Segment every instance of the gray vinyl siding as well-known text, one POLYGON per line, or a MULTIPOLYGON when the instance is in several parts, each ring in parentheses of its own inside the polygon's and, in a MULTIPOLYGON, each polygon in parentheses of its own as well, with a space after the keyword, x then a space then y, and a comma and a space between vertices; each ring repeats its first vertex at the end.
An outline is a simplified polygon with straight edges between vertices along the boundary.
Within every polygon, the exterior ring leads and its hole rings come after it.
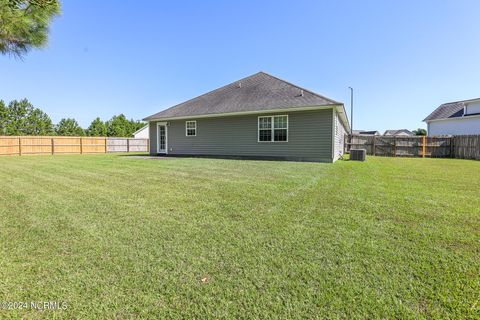
MULTIPOLYGON (((170 120, 167 129, 167 137, 168 153, 174 155, 236 156, 277 158, 291 160, 332 162, 333 155, 332 138, 333 116, 332 108, 322 110, 272 113, 267 114, 244 115, 223 117, 190 119, 197 121, 197 136, 186 136, 185 127, 186 120, 170 120), (258 116, 288 115, 288 142, 258 142, 258 116)), ((157 122, 150 122, 150 149, 152 154, 157 154, 157 122)))
POLYGON ((152 122, 154 121, 150 122, 149 123, 149 141, 150 147, 149 145, 150 154, 157 154, 157 122, 152 122))

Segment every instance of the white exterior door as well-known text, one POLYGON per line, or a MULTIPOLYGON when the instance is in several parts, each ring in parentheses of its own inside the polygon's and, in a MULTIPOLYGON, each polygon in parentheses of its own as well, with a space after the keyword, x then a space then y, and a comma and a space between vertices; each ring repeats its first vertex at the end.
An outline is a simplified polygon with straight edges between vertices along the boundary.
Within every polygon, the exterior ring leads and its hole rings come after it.
POLYGON ((167 128, 166 124, 161 123, 157 123, 157 153, 162 153, 166 154, 167 152, 167 128))

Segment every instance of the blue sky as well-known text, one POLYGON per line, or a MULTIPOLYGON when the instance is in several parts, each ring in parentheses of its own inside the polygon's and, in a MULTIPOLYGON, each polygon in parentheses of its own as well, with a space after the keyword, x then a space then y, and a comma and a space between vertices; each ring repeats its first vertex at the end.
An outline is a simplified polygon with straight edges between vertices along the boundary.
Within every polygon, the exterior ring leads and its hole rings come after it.
POLYGON ((23 61, 6 56, 0 56, 0 99, 8 101, 25 97, 48 113, 55 122, 64 117, 75 117, 85 128, 97 115, 106 120, 115 114, 124 113, 128 118, 140 119, 153 113, 261 70, 345 103, 349 110, 349 86, 355 87, 355 104, 354 127, 360 129, 417 128, 425 125, 420 121, 441 103, 480 96, 480 27, 478 20, 480 1, 201 1, 85 1, 63 0, 62 14, 52 25, 48 48, 30 52, 23 61))

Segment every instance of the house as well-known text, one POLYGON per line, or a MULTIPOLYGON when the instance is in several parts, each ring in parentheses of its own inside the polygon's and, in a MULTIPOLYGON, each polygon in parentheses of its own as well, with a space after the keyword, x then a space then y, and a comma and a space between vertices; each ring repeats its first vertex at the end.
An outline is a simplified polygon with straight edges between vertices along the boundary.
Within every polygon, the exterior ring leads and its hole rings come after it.
POLYGON ((148 139, 149 137, 149 128, 148 124, 145 126, 133 133, 133 137, 139 139, 148 139))
POLYGON ((466 100, 447 103, 442 104, 427 117, 423 121, 427 123, 428 136, 443 135, 476 135, 480 134, 480 98, 476 99, 466 100))
POLYGON ((379 131, 373 130, 352 130, 352 133, 355 135, 373 135, 378 136, 376 135, 381 135, 379 131))
POLYGON ((159 112, 144 119, 149 122, 150 151, 152 155, 180 155, 243 158, 330 162, 337 160, 343 152, 344 136, 350 129, 343 104, 265 73, 260 72, 159 112))
POLYGON ((386 130, 383 135, 386 136, 413 136, 413 134, 410 130, 406 129, 398 129, 394 130, 386 130))

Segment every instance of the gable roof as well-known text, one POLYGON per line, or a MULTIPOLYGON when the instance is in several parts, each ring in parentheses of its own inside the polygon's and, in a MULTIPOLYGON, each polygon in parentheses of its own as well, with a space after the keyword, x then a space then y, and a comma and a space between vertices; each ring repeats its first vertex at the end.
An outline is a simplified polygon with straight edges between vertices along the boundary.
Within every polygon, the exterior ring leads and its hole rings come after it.
POLYGON ((149 124, 146 124, 145 126, 139 129, 132 134, 133 136, 146 129, 149 128, 149 124))
POLYGON ((402 133, 405 133, 409 135, 413 135, 413 134, 410 130, 406 129, 398 129, 394 130, 386 130, 384 133, 384 135, 398 135, 402 133))
POLYGON ((353 133, 355 135, 380 135, 380 132, 375 130, 353 130, 352 134, 353 133))
POLYGON ((428 116, 423 120, 427 122, 433 120, 445 119, 462 117, 465 105, 471 102, 480 101, 480 98, 476 99, 472 99, 452 102, 443 104, 438 107, 428 116))
MULTIPOLYGON (((304 107, 323 106, 334 106, 341 107, 344 114, 343 104, 310 91, 275 77, 264 72, 257 73, 179 104, 145 118, 145 121, 180 118, 199 116, 210 116, 235 113, 270 111, 278 109, 292 109, 304 107)), ((345 114, 342 118, 346 127, 348 127, 348 121, 345 114)))

